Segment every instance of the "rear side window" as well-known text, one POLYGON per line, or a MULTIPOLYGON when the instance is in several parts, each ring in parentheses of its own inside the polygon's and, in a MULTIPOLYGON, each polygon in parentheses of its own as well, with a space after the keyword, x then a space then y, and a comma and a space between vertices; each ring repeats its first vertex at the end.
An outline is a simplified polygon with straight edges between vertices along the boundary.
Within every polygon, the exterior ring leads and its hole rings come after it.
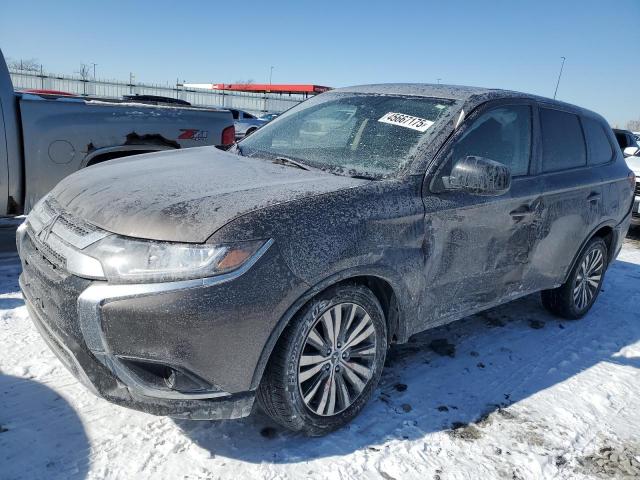
POLYGON ((542 166, 543 172, 551 172, 585 166, 587 161, 585 141, 579 119, 577 115, 553 109, 541 108, 540 113, 542 136, 542 166))
POLYGON ((255 119, 255 115, 254 117, 253 115, 246 112, 243 112, 243 117, 247 119, 255 119))
POLYGON ((613 158, 613 151, 604 128, 601 123, 593 119, 582 117, 583 125, 589 149, 589 165, 597 165, 607 163, 613 158))
POLYGON ((528 174, 531 149, 531 107, 524 105, 514 105, 495 108, 480 115, 453 147, 452 155, 455 162, 467 156, 480 156, 496 161, 510 167, 512 176, 524 175, 528 174))

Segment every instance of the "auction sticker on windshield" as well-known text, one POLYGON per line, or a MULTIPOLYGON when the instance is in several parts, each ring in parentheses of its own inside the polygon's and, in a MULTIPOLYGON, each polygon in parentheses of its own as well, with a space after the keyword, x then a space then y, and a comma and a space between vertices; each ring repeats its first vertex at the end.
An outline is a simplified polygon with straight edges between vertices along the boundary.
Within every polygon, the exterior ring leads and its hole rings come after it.
POLYGON ((423 132, 425 132, 434 122, 429 120, 396 112, 388 112, 378 120, 380 122, 404 127, 423 132))

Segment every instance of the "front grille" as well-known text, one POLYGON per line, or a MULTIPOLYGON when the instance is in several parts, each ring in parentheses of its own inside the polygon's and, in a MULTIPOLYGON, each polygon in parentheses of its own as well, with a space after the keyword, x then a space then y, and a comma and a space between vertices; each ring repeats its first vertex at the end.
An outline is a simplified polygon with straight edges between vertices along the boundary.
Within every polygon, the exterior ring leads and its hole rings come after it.
POLYGON ((59 268, 64 268, 66 265, 66 260, 63 255, 56 252, 48 245, 39 241, 35 238, 35 234, 31 226, 29 224, 27 227, 27 233, 30 241, 34 249, 38 252, 53 266, 59 268))
POLYGON ((80 345, 85 344, 78 321, 77 304, 79 295, 90 285, 91 281, 67 273, 64 269, 58 268, 51 261, 32 241, 30 237, 26 237, 21 244, 22 273, 21 284, 25 297, 29 304, 36 312, 43 322, 71 337, 80 345))
POLYGON ((635 196, 640 196, 640 182, 636 182, 635 191, 635 196))
POLYGON ((35 248, 52 264, 60 268, 66 268, 68 256, 73 254, 73 250, 78 251, 107 236, 109 233, 64 211, 55 200, 48 198, 38 204, 29 215, 27 219, 27 232, 35 248))

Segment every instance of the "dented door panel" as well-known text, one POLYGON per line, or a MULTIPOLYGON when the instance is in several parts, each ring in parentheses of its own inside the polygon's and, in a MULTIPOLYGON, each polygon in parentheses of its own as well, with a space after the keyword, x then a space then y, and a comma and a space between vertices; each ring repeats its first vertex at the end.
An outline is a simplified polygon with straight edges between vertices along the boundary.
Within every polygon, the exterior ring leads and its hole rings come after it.
POLYGON ((540 263, 542 271, 547 283, 558 285, 562 283, 567 272, 583 241, 596 226, 602 221, 602 198, 603 192, 601 179, 593 173, 591 168, 580 169, 543 175, 542 180, 544 191, 544 210, 542 220, 542 227, 546 233, 540 245, 539 253, 536 261, 540 263))
POLYGON ((540 241, 542 204, 538 182, 533 178, 514 179, 510 192, 500 197, 481 197, 459 192, 451 192, 425 197, 426 217, 426 288, 423 302, 423 328, 442 323, 464 314, 501 301, 506 298, 516 297, 536 286, 541 274, 533 259, 540 241))

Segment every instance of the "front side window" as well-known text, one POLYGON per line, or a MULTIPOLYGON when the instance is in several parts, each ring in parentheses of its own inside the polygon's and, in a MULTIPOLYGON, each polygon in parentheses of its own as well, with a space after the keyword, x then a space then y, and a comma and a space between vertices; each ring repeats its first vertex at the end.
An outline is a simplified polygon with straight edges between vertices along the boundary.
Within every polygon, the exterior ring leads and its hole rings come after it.
POLYGON ((554 109, 540 108, 540 114, 542 141, 542 172, 551 172, 580 167, 586 165, 586 147, 581 125, 578 116, 574 114, 554 109))
POLYGON ((584 117, 583 120, 583 125, 589 148, 589 164, 594 165, 607 163, 613 158, 613 150, 603 127, 600 122, 590 118, 584 117))
POLYGON ((379 178, 396 173, 412 159, 432 124, 452 105, 453 101, 434 98, 391 95, 343 93, 336 92, 321 95, 300 104, 272 121, 238 144, 242 155, 270 158, 284 157, 338 174, 363 175, 379 178))
POLYGON ((528 175, 531 152, 531 108, 526 105, 512 105, 492 109, 479 116, 453 147, 451 153, 451 165, 468 156, 479 156, 501 163, 510 167, 512 176, 528 175))

